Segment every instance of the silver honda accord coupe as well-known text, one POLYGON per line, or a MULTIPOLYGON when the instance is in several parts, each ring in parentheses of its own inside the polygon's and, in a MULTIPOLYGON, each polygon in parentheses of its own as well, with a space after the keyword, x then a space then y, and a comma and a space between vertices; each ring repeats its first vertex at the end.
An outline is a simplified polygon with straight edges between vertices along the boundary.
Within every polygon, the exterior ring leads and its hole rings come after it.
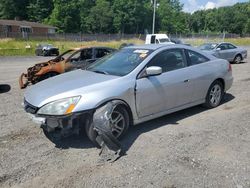
POLYGON ((79 133, 79 130, 85 129, 88 137, 95 142, 96 133, 93 127, 93 115, 98 109, 115 100, 117 105, 113 109, 110 120, 113 135, 118 138, 125 134, 129 126, 143 122, 174 112, 197 105, 202 104, 210 109, 218 106, 223 98, 224 93, 231 87, 233 81, 231 65, 226 60, 220 59, 194 48, 184 45, 163 45, 157 44, 153 45, 131 46, 109 55, 99 60, 90 66, 85 70, 77 70, 57 76, 41 82, 31 87, 25 92, 24 99, 24 108, 35 122, 39 123, 46 133, 58 133, 64 136, 74 133, 79 133))
POLYGON ((219 58, 225 59, 229 61, 237 64, 241 63, 245 59, 247 58, 247 50, 243 48, 239 47, 236 46, 230 43, 223 42, 221 43, 206 43, 200 46, 199 45, 199 49, 211 54, 219 58))

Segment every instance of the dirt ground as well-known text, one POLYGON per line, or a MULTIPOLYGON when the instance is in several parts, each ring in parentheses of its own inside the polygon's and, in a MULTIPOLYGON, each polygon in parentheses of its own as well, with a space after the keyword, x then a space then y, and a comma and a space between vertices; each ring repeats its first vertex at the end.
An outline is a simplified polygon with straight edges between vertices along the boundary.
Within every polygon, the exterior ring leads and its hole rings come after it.
MULTIPOLYGON (((32 122, 22 108, 23 92, 18 86, 18 76, 29 66, 37 62, 43 61, 49 58, 39 57, 0 57, 0 84, 9 84, 11 88, 10 92, 0 93, 0 187, 155 187, 176 188, 183 187, 190 188, 194 187, 233 188, 250 188, 250 54, 248 54, 248 62, 233 66, 234 84, 225 97, 224 103, 215 109, 207 110, 199 106, 188 109, 169 115, 132 127, 121 142, 127 154, 114 163, 99 163, 99 149, 93 147, 90 141, 83 135, 76 137, 71 137, 55 144, 48 139, 38 125, 32 122)), ((250 46, 247 51, 250 52, 250 46)))

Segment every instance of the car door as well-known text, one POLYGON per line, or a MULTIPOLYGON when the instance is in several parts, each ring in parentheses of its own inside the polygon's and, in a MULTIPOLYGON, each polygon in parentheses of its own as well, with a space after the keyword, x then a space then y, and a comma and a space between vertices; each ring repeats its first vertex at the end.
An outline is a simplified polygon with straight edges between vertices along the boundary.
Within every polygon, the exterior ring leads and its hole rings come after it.
POLYGON ((181 106, 189 102, 192 97, 190 96, 192 93, 192 88, 189 81, 189 73, 186 69, 186 63, 185 56, 182 49, 173 49, 169 50, 166 50, 159 53, 150 61, 142 72, 148 67, 153 66, 158 66, 162 68, 162 74, 157 76, 143 77, 139 77, 136 81, 136 106, 139 118, 144 117, 149 115, 158 113, 166 110, 181 106))
POLYGON ((92 48, 86 48, 88 49, 83 49, 74 53, 68 58, 68 62, 67 62, 65 67, 66 71, 69 71, 77 69, 84 68, 89 64, 88 60, 91 60, 93 57, 93 53, 92 48))
POLYGON ((228 50, 228 45, 225 43, 220 44, 217 48, 217 51, 218 57, 224 59, 229 60, 230 58, 230 53, 231 53, 229 49, 228 50))
POLYGON ((214 75, 214 71, 215 70, 211 69, 211 63, 209 63, 209 59, 203 55, 197 52, 191 50, 185 49, 188 64, 188 68, 190 72, 190 81, 192 84, 193 91, 192 96, 193 97, 191 101, 193 102, 197 102, 205 99, 207 92, 212 80, 211 80, 213 73, 214 75))
POLYGON ((228 46, 228 53, 229 51, 228 55, 228 59, 229 61, 233 61, 236 55, 238 50, 237 47, 229 43, 227 44, 228 46))

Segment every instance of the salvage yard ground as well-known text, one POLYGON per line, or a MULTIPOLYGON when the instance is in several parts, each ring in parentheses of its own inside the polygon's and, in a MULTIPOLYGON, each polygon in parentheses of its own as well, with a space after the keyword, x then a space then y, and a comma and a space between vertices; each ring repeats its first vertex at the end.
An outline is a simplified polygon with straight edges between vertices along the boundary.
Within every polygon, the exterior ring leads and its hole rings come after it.
POLYGON ((172 114, 132 127, 122 141, 126 154, 114 163, 99 163, 99 149, 95 148, 85 136, 72 137, 56 143, 51 142, 37 125, 30 121, 21 106, 24 90, 20 90, 18 86, 18 77, 29 65, 49 59, 42 57, 0 57, 0 84, 10 84, 11 90, 5 94, 1 89, 0 97, 1 101, 0 110, 0 187, 163 187, 167 188, 182 187, 190 188, 194 187, 233 188, 250 188, 250 53, 250 47, 248 47, 248 62, 237 65, 232 65, 233 69, 234 82, 233 86, 226 95, 223 104, 214 109, 208 110, 198 106, 172 114))

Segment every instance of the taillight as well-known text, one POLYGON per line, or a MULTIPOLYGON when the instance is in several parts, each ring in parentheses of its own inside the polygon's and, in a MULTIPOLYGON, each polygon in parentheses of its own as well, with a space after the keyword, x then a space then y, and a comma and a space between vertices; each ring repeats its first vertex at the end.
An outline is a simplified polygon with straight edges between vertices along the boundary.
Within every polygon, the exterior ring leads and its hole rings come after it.
POLYGON ((228 72, 231 72, 232 71, 232 67, 230 63, 228 65, 228 72))

